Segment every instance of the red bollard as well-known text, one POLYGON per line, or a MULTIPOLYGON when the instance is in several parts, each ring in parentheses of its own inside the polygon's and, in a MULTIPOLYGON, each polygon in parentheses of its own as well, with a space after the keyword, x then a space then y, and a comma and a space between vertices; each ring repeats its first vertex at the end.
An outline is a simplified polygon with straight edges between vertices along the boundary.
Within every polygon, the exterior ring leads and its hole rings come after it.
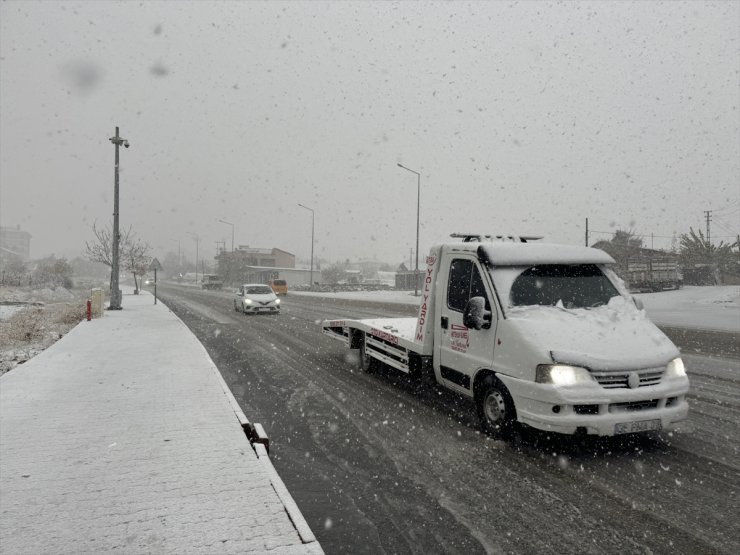
POLYGON ((91 299, 88 299, 86 304, 87 310, 86 308, 87 321, 91 321, 91 299))

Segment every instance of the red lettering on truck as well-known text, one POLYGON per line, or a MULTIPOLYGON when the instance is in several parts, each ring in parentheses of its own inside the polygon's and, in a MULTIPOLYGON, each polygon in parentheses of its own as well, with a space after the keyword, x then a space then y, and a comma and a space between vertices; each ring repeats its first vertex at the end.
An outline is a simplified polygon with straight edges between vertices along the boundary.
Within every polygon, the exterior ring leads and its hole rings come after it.
POLYGON ((430 296, 433 270, 436 260, 436 256, 429 256, 426 258, 427 266, 422 294, 422 303, 419 312, 417 331, 415 337, 418 342, 423 342, 424 338, 424 331, 428 309, 428 304, 430 296))
POLYGON ((390 343, 397 345, 399 341, 398 337, 385 331, 377 330, 373 328, 371 331, 371 335, 372 335, 390 343))

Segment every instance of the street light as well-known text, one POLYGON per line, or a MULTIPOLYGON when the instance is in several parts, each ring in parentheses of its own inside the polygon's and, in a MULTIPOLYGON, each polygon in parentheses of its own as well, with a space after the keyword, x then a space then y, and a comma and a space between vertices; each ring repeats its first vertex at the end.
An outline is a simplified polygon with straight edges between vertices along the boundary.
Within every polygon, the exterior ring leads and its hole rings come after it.
POLYGON ((313 269, 314 247, 314 210, 302 204, 298 203, 298 206, 302 207, 308 210, 312 213, 312 225, 311 248, 310 273, 310 288, 313 289, 313 269))
POLYGON ((416 248, 416 257, 415 280, 414 295, 418 296, 419 256, 419 225, 420 203, 420 173, 404 166, 397 162, 398 167, 416 174, 417 178, 417 215, 416 248))
POLYGON ((115 146, 114 188, 114 216, 112 244, 111 289, 111 299, 109 305, 109 310, 121 310, 122 295, 119 286, 119 244, 120 240, 119 227, 119 148, 122 144, 126 149, 130 146, 129 141, 119 136, 119 127, 115 127, 115 136, 109 139, 115 146))
POLYGON ((234 252, 234 224, 220 219, 218 221, 221 223, 223 223, 231 226, 232 228, 232 240, 231 244, 232 248, 232 252, 234 252))

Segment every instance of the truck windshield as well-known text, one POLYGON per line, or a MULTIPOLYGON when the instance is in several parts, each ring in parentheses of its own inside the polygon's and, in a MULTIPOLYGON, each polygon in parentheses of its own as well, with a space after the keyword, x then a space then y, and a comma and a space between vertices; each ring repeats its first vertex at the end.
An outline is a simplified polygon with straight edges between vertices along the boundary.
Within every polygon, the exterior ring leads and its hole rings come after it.
POLYGON ((598 265, 592 264, 579 264, 567 265, 549 264, 526 267, 499 267, 493 269, 492 274, 502 301, 510 306, 530 306, 534 305, 553 306, 560 306, 564 308, 589 308, 607 304, 611 298, 620 294, 598 265))

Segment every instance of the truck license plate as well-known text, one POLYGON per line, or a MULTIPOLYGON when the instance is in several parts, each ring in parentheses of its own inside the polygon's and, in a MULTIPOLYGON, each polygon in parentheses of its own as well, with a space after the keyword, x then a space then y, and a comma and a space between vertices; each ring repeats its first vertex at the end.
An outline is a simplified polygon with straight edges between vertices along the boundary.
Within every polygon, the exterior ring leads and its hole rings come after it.
POLYGON ((662 429, 661 420, 659 419, 655 419, 653 420, 638 421, 623 423, 619 423, 615 424, 615 435, 621 434, 642 432, 649 431, 658 431, 662 429))

